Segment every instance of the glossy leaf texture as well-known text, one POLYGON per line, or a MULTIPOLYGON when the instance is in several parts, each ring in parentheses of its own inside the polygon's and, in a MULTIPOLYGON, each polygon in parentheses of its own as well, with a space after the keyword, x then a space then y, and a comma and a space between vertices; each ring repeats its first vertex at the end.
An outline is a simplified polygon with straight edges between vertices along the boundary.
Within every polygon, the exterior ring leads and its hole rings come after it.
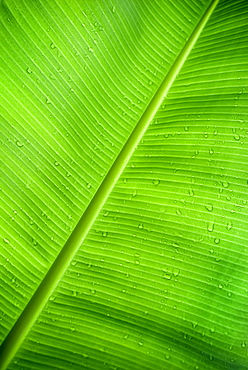
MULTIPOLYGON (((184 369, 245 370, 248 366, 247 233, 247 170, 248 166, 247 117, 248 2, 221 0, 216 8, 167 95, 84 241, 33 327, 9 365, 9 369, 102 369, 121 370, 184 369)), ((209 5, 211 1, 74 1, 70 4, 61 0, 45 2, 23 0, 1 2, 2 73, 1 78, 4 156, 2 198, 3 212, 1 258, 1 342, 5 338, 31 298, 82 215, 168 72, 209 5)))

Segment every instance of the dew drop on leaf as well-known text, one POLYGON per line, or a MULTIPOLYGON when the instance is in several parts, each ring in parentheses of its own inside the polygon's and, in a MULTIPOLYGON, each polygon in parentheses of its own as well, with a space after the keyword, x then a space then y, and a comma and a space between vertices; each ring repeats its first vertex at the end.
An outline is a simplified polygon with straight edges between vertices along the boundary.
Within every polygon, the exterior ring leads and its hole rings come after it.
POLYGON ((227 230, 230 230, 232 228, 233 224, 231 220, 228 221, 226 226, 227 230))
POLYGON ((155 186, 159 185, 160 181, 161 180, 153 180, 152 182, 155 186))
POLYGON ((102 232, 102 236, 105 237, 107 237, 108 233, 106 232, 102 232))
POLYGON ((213 205, 210 203, 206 205, 205 208, 210 212, 214 211, 213 210, 213 205))
POLYGON ((19 141, 17 141, 16 144, 18 147, 22 147, 23 145, 24 144, 19 141))
POLYGON ((208 222, 207 225, 207 229, 210 233, 211 232, 214 230, 214 222, 208 222))
POLYGON ((194 192, 193 189, 189 189, 189 194, 190 196, 194 196, 194 192))
POLYGON ((176 268, 174 268, 173 270, 173 274, 176 278, 180 273, 180 269, 176 268))
POLYGON ((9 244, 9 240, 6 238, 3 239, 4 243, 9 244))
POLYGON ((227 188, 229 185, 230 184, 226 181, 223 181, 222 184, 224 188, 227 188))

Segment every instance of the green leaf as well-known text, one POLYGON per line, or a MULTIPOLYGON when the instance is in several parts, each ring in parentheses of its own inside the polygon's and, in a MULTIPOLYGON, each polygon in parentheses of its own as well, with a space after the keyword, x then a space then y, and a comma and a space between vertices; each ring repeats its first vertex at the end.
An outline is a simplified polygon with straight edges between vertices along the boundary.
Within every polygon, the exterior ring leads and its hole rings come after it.
POLYGON ((3 68, 1 77, 3 134, 2 208, 1 285, 2 289, 0 369, 109 369, 113 370, 212 369, 246 370, 248 366, 247 337, 247 265, 247 184, 248 152, 247 135, 248 5, 246 0, 158 1, 93 1, 85 2, 6 0, 1 2, 1 64, 3 68))

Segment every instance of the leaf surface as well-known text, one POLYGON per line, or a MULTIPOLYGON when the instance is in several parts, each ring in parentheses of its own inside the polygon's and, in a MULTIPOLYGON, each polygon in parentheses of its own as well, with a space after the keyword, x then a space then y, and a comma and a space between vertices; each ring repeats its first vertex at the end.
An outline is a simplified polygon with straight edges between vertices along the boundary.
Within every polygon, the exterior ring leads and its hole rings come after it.
MULTIPOLYGON (((7 346, 12 358, 9 369, 80 369, 84 367, 91 369, 245 369, 247 365, 247 159, 247 3, 243 1, 221 1, 208 22, 165 99, 114 187, 96 219, 90 226, 88 235, 74 257, 65 256, 65 273, 41 313, 25 339, 21 338, 20 348, 16 354, 10 339, 7 346)), ((76 1, 69 5, 61 1, 47 3, 10 1, 2 3, 2 76, 5 165, 3 179, 3 233, 1 285, 3 289, 1 340, 5 338, 42 281, 79 220, 93 203, 99 188, 128 139, 180 54, 210 2, 182 2, 178 5, 168 1, 162 3, 137 1, 131 2, 92 2, 88 6, 76 1)))

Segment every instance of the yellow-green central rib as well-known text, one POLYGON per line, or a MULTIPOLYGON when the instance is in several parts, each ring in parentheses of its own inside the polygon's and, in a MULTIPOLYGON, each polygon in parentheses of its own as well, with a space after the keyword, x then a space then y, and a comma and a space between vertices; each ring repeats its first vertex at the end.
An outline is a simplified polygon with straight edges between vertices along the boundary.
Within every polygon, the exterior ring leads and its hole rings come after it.
POLYGON ((219 0, 213 0, 198 24, 171 68, 146 109, 106 176, 75 228, 56 259, 32 297, 13 327, 5 339, 0 349, 0 370, 4 370, 12 359, 20 346, 23 340, 33 325, 41 311, 51 295, 86 236, 116 183, 126 166, 134 151, 144 134, 183 65, 187 57, 191 51, 214 10, 217 5, 219 0))

